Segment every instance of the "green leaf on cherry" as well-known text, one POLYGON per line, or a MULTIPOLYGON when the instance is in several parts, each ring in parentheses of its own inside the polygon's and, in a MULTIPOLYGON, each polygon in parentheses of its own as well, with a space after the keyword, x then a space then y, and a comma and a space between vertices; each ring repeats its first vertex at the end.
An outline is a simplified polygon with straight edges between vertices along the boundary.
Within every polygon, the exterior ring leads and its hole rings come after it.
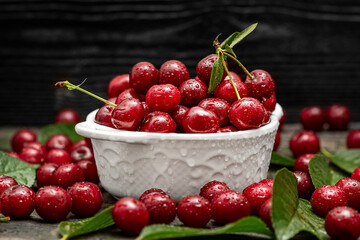
POLYGON ((271 162, 269 163, 274 164, 289 167, 293 167, 295 162, 295 159, 287 157, 284 156, 276 152, 272 152, 271 158, 271 162))
POLYGON ((79 135, 75 132, 75 124, 71 123, 58 123, 56 124, 51 124, 46 126, 42 128, 38 136, 38 141, 43 144, 45 144, 46 140, 51 136, 55 134, 63 134, 69 137, 73 143, 81 140, 85 138, 79 135))
POLYGON ((218 53, 218 58, 214 63, 212 69, 211 74, 208 91, 209 94, 213 93, 219 84, 221 83, 223 74, 223 66, 222 64, 223 54, 218 53))
POLYGON ((227 43, 225 46, 225 49, 223 51, 224 53, 228 53, 234 57, 237 58, 236 54, 235 53, 232 49, 227 43))
POLYGON ((19 183, 17 184, 24 184, 30 187, 34 184, 36 177, 36 169, 41 165, 35 164, 30 164, 23 161, 6 153, 2 151, 0 151, 0 175, 4 175, 12 177, 19 183))
POLYGON ((257 27, 257 23, 256 23, 254 24, 253 24, 242 31, 240 32, 235 32, 231 35, 225 40, 220 44, 220 46, 223 50, 227 49, 224 47, 227 45, 231 48, 232 48, 243 39, 248 35, 257 27))
POLYGON ((109 207, 92 217, 83 219, 79 221, 72 222, 70 221, 63 221, 59 223, 58 227, 59 233, 63 236, 62 240, 68 239, 74 237, 86 234, 100 230, 111 226, 115 224, 112 218, 112 212, 113 206, 112 206, 110 207, 109 207))
POLYGON ((333 155, 329 156, 330 161, 341 169, 351 174, 356 168, 360 166, 360 150, 358 149, 351 149, 349 150, 343 150, 333 155))
POLYGON ((318 188, 324 185, 335 185, 343 176, 337 173, 332 170, 322 154, 316 154, 310 159, 309 164, 309 171, 312 182, 315 188, 318 188))
POLYGON ((241 219, 235 222, 219 227, 210 229, 196 228, 178 226, 161 224, 156 224, 150 225, 144 228, 136 240, 148 240, 161 239, 176 238, 185 237, 208 236, 216 236, 233 234, 244 233, 256 233, 267 236, 273 237, 273 234, 259 218, 254 216, 250 216, 241 219))
POLYGON ((298 198, 297 185, 297 180, 294 174, 285 168, 284 168, 276 172, 274 179, 272 198, 272 222, 275 233, 276 239, 281 240, 285 240, 290 239, 301 232, 308 232, 321 240, 330 239, 324 228, 324 219, 313 213, 310 202, 306 200, 298 198))

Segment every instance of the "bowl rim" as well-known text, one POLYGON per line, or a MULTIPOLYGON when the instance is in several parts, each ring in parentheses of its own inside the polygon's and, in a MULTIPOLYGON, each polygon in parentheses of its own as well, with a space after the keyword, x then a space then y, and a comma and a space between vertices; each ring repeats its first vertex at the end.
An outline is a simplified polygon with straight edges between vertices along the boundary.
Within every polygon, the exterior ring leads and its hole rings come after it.
POLYGON ((146 142, 149 140, 160 140, 164 141, 169 140, 215 140, 234 139, 254 137, 266 134, 278 128, 279 124, 279 121, 283 114, 282 107, 277 102, 275 109, 271 114, 269 123, 259 128, 234 132, 218 133, 197 133, 193 134, 185 133, 157 133, 134 131, 129 131, 112 128, 99 124, 94 121, 98 109, 94 110, 87 115, 86 120, 75 125, 75 131, 80 135, 88 138, 114 141, 137 142, 146 142))

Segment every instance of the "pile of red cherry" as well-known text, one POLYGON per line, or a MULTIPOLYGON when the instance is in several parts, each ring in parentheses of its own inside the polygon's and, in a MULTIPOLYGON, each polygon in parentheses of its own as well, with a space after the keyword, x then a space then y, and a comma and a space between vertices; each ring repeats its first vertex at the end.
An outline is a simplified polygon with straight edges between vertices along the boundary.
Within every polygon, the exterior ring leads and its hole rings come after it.
MULTIPOLYGON (((11 142, 13 152, 7 152, 11 155, 31 164, 42 164, 37 170, 36 179, 38 190, 36 194, 32 189, 25 185, 20 185, 12 178, 8 176, 0 175, 0 211, 3 215, 8 216, 12 219, 23 219, 28 217, 35 209, 39 216, 47 221, 58 221, 65 220, 70 211, 77 216, 82 217, 88 217, 94 215, 102 207, 102 197, 101 192, 98 186, 99 180, 92 150, 91 143, 88 139, 79 141, 73 144, 67 136, 62 134, 56 134, 48 138, 44 145, 37 141, 37 136, 35 132, 29 129, 21 129, 13 135, 11 142)), ((77 113, 69 109, 65 109, 57 115, 56 122, 79 122, 80 120, 77 113)))
POLYGON ((207 92, 213 65, 217 58, 217 54, 211 54, 198 62, 196 69, 197 76, 193 79, 189 79, 189 71, 183 63, 177 60, 171 60, 163 63, 158 71, 153 64, 146 62, 140 62, 134 65, 129 74, 120 75, 111 80, 108 86, 108 101, 114 103, 116 107, 106 104, 97 112, 95 119, 97 123, 122 130, 167 133, 177 132, 182 133, 205 133, 228 132, 258 128, 268 123, 270 116, 276 105, 276 98, 274 93, 275 83, 269 73, 263 70, 255 70, 250 73, 252 77, 247 76, 244 83, 238 74, 230 72, 234 85, 224 71, 223 79, 212 95, 207 92), (236 87, 240 99, 238 99, 234 86, 236 87))

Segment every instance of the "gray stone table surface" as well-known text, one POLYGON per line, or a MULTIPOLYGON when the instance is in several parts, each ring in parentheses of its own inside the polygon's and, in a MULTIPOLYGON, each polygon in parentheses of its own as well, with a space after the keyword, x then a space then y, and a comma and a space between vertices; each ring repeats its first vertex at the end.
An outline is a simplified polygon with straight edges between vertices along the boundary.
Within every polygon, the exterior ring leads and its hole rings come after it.
MULTIPOLYGON (((28 220, 23 220, 4 222, 0 223, 0 240, 15 239, 13 240, 22 239, 29 239, 33 240, 38 239, 60 239, 61 237, 57 229, 57 223, 44 223, 41 219, 34 211, 28 220)), ((346 136, 348 131, 337 132, 331 131, 323 131, 318 133, 321 142, 321 146, 331 151, 335 152, 341 149, 345 148, 346 136)), ((114 227, 91 234, 76 238, 74 239, 90 239, 94 240, 101 239, 135 239, 133 238, 124 236, 121 232, 114 227)), ((289 156, 290 152, 288 147, 288 143, 291 136, 295 131, 301 130, 300 124, 285 124, 281 132, 281 143, 279 148, 279 152, 289 156)), ((18 127, 0 127, 0 150, 7 151, 11 150, 9 142, 13 133, 19 129, 18 127)), ((115 203, 116 200, 109 194, 103 190, 103 199, 104 197, 103 209, 115 203)), ((260 239, 257 237, 246 236, 232 237, 227 236, 226 239, 252 239, 260 239)), ((271 167, 269 171, 269 177, 272 177, 277 168, 278 167, 271 167)), ((350 129, 360 128, 360 123, 351 123, 350 129)), ((212 238, 207 237, 205 238, 186 238, 189 239, 219 239, 218 237, 212 238)), ((77 220, 72 216, 70 215, 69 220, 77 220)), ((40 129, 32 128, 33 130, 37 131, 40 129)))

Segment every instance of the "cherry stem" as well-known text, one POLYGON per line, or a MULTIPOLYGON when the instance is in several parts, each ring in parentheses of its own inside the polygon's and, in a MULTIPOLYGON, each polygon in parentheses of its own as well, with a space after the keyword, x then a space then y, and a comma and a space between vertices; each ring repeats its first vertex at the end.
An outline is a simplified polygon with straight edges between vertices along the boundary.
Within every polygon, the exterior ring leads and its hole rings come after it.
POLYGON ((76 86, 77 85, 72 84, 66 80, 66 81, 57 82, 55 85, 55 86, 64 87, 64 86, 68 88, 68 90, 78 90, 85 93, 89 95, 114 107, 118 106, 117 105, 111 102, 107 101, 107 100, 96 95, 80 87, 80 85, 76 86))
POLYGON ((6 217, 0 218, 0 222, 5 222, 10 221, 10 217, 8 216, 6 217))
MULTIPOLYGON (((227 66, 226 68, 226 64, 224 60, 224 57, 221 58, 221 59, 223 67, 225 70, 230 80, 236 94, 238 101, 240 98, 240 96, 233 80, 229 72, 227 66)), ((223 52, 221 51, 218 52, 221 54, 223 54, 223 52)))
POLYGON ((70 237, 68 236, 70 235, 66 234, 60 239, 62 240, 66 240, 70 237))
POLYGON ((321 148, 321 153, 323 153, 326 157, 330 158, 334 155, 332 154, 324 148, 321 148))
POLYGON ((236 62, 238 63, 238 64, 243 70, 250 79, 254 79, 254 75, 253 77, 250 73, 240 61, 236 58, 230 54, 226 52, 224 52, 224 54, 232 59, 236 62))

